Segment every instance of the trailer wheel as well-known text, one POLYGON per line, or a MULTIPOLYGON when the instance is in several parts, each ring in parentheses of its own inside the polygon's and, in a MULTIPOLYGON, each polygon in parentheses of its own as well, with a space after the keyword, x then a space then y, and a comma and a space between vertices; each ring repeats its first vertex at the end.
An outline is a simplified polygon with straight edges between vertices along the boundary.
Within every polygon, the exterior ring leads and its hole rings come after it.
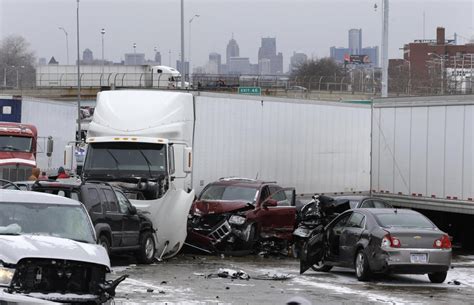
POLYGON ((145 264, 149 264, 153 263, 155 255, 156 248, 155 247, 155 242, 152 233, 149 231, 145 231, 140 234, 139 243, 140 248, 139 249, 137 255, 137 259, 139 263, 145 264))

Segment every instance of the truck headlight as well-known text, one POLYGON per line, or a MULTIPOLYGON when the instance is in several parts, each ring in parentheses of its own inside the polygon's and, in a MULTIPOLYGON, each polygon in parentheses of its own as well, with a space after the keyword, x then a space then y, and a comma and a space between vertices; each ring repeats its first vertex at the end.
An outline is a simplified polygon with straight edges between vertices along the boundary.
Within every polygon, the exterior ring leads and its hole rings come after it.
POLYGON ((15 269, 9 268, 4 267, 0 265, 0 286, 9 286, 15 272, 15 269))
POLYGON ((246 219, 245 217, 240 216, 236 215, 232 215, 229 219, 229 223, 232 224, 237 225, 241 225, 245 223, 246 219))

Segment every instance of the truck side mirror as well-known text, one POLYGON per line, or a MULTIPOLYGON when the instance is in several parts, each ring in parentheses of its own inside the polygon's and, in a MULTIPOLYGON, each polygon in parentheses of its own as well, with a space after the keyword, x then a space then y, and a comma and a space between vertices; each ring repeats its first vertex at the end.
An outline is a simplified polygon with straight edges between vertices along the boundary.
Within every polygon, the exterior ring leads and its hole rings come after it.
POLYGON ((53 152, 54 145, 54 141, 52 137, 53 136, 49 136, 47 140, 47 146, 46 155, 49 157, 51 157, 53 152))
POLYGON ((183 171, 186 173, 191 173, 192 171, 192 148, 190 147, 185 147, 183 151, 183 171))
POLYGON ((129 206, 128 210, 129 210, 130 215, 135 215, 137 214, 137 210, 135 206, 129 206))
POLYGON ((65 146, 64 155, 64 168, 70 170, 72 170, 73 169, 74 159, 75 146, 73 145, 67 145, 65 146))

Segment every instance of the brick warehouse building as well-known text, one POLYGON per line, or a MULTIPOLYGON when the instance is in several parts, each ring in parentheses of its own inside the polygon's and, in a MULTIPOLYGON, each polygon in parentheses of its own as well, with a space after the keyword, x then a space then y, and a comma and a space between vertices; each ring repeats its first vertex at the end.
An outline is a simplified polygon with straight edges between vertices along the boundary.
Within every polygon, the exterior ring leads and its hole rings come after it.
POLYGON ((431 90, 431 93, 447 93, 448 89, 452 87, 448 82, 455 69, 459 75, 459 71, 468 71, 469 76, 468 79, 472 86, 472 73, 474 58, 474 42, 462 45, 457 45, 455 40, 446 40, 445 35, 445 29, 439 26, 436 31, 436 40, 415 40, 414 42, 404 45, 404 59, 409 63, 411 86, 414 91, 420 91, 431 90), (471 72, 469 75, 469 68, 471 72))

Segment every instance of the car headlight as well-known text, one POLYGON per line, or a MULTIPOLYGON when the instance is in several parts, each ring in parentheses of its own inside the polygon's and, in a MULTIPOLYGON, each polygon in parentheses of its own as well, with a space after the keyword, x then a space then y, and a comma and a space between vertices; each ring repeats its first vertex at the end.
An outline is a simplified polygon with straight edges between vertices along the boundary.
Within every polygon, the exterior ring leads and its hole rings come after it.
POLYGON ((232 215, 229 219, 229 223, 231 224, 240 225, 244 224, 246 220, 246 218, 238 215, 232 215))
POLYGON ((9 286, 14 275, 15 271, 15 269, 9 268, 4 267, 0 265, 0 286, 9 286))

